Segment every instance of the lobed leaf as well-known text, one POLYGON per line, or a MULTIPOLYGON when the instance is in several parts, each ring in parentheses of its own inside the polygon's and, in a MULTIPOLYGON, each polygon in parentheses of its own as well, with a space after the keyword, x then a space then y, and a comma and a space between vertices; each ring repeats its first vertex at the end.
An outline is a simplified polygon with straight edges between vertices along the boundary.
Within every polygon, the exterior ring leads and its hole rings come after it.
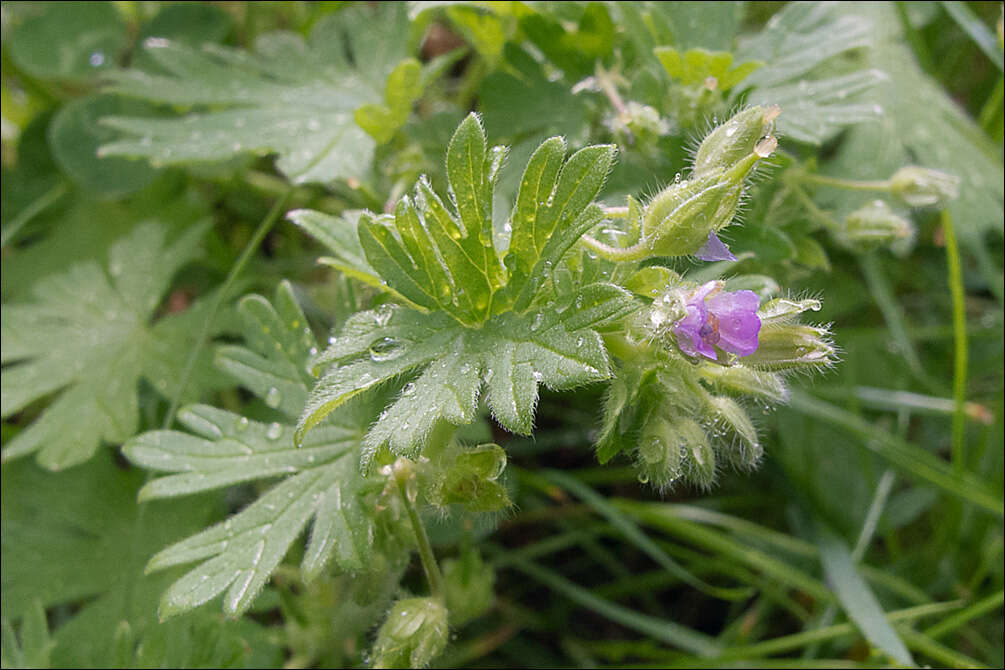
POLYGON ((387 77, 405 56, 407 22, 405 6, 393 3, 376 8, 354 7, 331 15, 317 25, 308 43, 291 33, 273 33, 258 38, 254 54, 227 47, 207 45, 200 49, 159 38, 146 40, 144 54, 157 66, 147 71, 132 69, 112 73, 109 90, 124 96, 177 106, 213 107, 207 110, 197 109, 183 117, 151 119, 110 115, 103 123, 131 137, 103 145, 101 155, 146 158, 157 164, 169 165, 223 161, 244 153, 278 153, 278 169, 295 183, 326 182, 339 178, 360 177, 370 167, 375 141, 354 122, 355 109, 380 101, 387 77))

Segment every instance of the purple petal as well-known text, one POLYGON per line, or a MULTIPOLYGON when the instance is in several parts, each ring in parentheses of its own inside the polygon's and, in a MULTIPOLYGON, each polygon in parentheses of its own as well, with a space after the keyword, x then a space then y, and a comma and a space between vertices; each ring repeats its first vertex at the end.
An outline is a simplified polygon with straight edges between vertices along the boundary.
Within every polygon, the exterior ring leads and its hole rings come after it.
MULTIPOLYGON (((702 339, 701 331, 707 324, 707 311, 703 299, 698 301, 690 302, 686 305, 687 315, 675 324, 673 328, 679 348, 686 354, 694 357, 700 353, 707 356, 710 348, 702 339)), ((711 358, 715 358, 714 350, 711 358)))
POLYGON ((753 291, 743 291, 720 293, 707 300, 707 307, 710 314, 709 321, 715 323, 717 332, 717 344, 720 349, 743 356, 753 353, 758 348, 758 338, 761 322, 757 314, 759 299, 753 291))
POLYGON ((734 261, 738 258, 731 253, 727 246, 720 240, 714 232, 710 232, 709 237, 705 244, 700 248, 696 254, 697 257, 705 261, 734 261))

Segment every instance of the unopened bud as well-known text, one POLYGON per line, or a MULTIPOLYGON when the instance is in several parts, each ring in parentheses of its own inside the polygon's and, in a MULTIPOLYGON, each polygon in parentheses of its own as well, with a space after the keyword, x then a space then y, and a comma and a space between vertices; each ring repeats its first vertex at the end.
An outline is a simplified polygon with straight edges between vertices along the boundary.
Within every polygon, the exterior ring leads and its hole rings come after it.
POLYGON ((821 302, 816 299, 793 300, 788 298, 775 298, 764 303, 758 310, 758 315, 763 325, 767 326, 773 324, 793 321, 800 313, 808 310, 817 311, 821 310, 821 302))
POLYGON ((756 429, 748 414, 737 402, 730 398, 722 396, 711 397, 710 403, 716 414, 717 422, 740 439, 725 442, 726 448, 722 449, 735 467, 746 469, 754 468, 762 455, 763 451, 758 439, 756 429))
POLYGON ((710 233, 719 231, 730 223, 736 214, 743 190, 744 178, 750 173, 758 159, 757 155, 751 153, 728 169, 715 169, 699 177, 674 183, 662 191, 647 205, 643 218, 643 240, 653 255, 679 256, 695 254, 708 242, 710 233))
POLYGON ((837 236, 844 245, 856 250, 866 251, 902 240, 910 239, 914 231, 913 225, 907 220, 897 214, 883 200, 876 200, 848 215, 837 236))
POLYGON ((754 396, 768 403, 781 404, 788 402, 789 392, 781 377, 773 373, 752 369, 743 365, 725 366, 706 364, 700 367, 701 376, 721 391, 754 396))
POLYGON ((762 328, 759 339, 759 346, 754 353, 744 358, 744 364, 763 370, 776 371, 802 368, 807 369, 827 367, 831 365, 836 351, 830 340, 830 334, 827 328, 793 323, 780 323, 762 328))
POLYGON ((699 177, 718 169, 730 167, 753 152, 764 158, 771 153, 778 144, 771 135, 774 120, 781 111, 777 106, 767 107, 755 106, 738 113, 724 123, 715 128, 702 142, 695 156, 693 170, 694 177, 699 177))
POLYGON ((771 155, 778 143, 769 133, 778 108, 753 107, 738 114, 711 132, 702 143, 695 157, 693 174, 690 179, 673 183, 651 200, 643 214, 643 241, 652 255, 680 256, 698 253, 710 240, 710 236, 730 224, 738 209, 745 180, 759 160, 771 155))
POLYGON ((680 468, 683 455, 681 437, 673 422, 661 416, 657 416, 650 419, 644 427, 640 436, 638 452, 636 458, 636 465, 640 473, 640 480, 662 489, 675 481, 680 474, 680 468))
POLYGON ((392 608, 387 619, 379 630, 373 651, 373 667, 378 668, 423 668, 442 652, 448 640, 449 632, 447 620, 448 612, 442 601, 436 598, 412 598, 398 601, 392 608))
POLYGON ((890 179, 891 193, 908 206, 915 207, 938 206, 958 197, 960 180, 956 176, 932 169, 916 166, 907 166, 897 171, 890 179))

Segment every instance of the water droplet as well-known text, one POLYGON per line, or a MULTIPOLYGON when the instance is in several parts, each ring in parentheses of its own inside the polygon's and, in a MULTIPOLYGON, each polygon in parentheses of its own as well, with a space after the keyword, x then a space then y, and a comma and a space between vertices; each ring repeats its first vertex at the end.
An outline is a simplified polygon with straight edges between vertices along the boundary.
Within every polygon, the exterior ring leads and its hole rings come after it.
POLYGON ((401 394, 403 396, 410 396, 414 394, 416 389, 416 385, 412 382, 408 382, 402 389, 401 394))
POLYGON ((264 400, 267 405, 272 408, 277 408, 280 404, 282 400, 281 392, 275 387, 271 387, 267 392, 264 400))
POLYGON ((243 416, 238 418, 235 422, 234 428, 236 432, 242 432, 246 430, 250 424, 249 418, 243 416))
POLYGON ((373 312, 375 322, 378 326, 383 327, 388 323, 394 312, 394 308, 390 304, 386 303, 377 307, 373 312))
POLYGON ((375 362, 381 362, 391 360, 397 358, 406 350, 400 341, 394 338, 384 337, 371 345, 369 349, 370 358, 375 362))
POLYGON ((281 436, 282 432, 282 426, 277 422, 271 422, 267 428, 266 433, 266 437, 271 440, 277 440, 281 436))
POLYGON ((89 61, 90 65, 94 67, 99 67, 105 63, 105 56, 103 52, 99 51, 96 51, 90 54, 89 61))

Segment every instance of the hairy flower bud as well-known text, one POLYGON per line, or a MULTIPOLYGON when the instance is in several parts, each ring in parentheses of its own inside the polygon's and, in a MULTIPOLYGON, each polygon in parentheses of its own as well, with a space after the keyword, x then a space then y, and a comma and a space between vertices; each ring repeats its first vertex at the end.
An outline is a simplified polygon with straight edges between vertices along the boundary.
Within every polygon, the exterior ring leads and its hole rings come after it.
POLYGON ((795 323, 782 323, 762 328, 759 345, 756 351, 744 359, 744 364, 764 370, 773 371, 796 369, 810 369, 828 367, 832 364, 836 351, 830 340, 830 332, 826 327, 804 325, 795 323))
POLYGON ((764 133, 770 126, 777 109, 755 107, 738 114, 710 134, 700 148, 696 157, 694 173, 690 179, 674 182, 649 202, 645 210, 642 223, 643 241, 651 254, 673 256, 701 253, 716 232, 729 225, 738 210, 745 180, 759 160, 770 155, 778 144, 773 137, 764 133))
POLYGON ((789 392, 782 378, 778 374, 752 369, 744 365, 726 366, 707 364, 701 366, 700 373, 703 379, 713 385, 717 390, 745 395, 754 396, 764 402, 775 404, 785 404, 789 398, 789 392))
POLYGON ((730 462, 736 467, 746 469, 753 468, 761 458, 763 450, 757 437, 756 429, 752 421, 746 412, 737 402, 730 398, 722 396, 713 396, 709 402, 717 417, 717 422, 725 428, 727 432, 738 438, 729 443, 729 448, 725 450, 730 462))
POLYGON ((956 176, 932 169, 916 166, 907 166, 897 171, 890 179, 891 193, 907 205, 913 207, 921 207, 941 205, 958 197, 960 180, 956 176))
POLYGON ((753 152, 762 139, 771 135, 775 119, 781 111, 777 106, 768 107, 754 106, 738 113, 707 135, 696 152, 693 167, 693 177, 699 177, 721 168, 728 168, 753 152))
POLYGON ((444 648, 448 640, 449 630, 447 621, 448 613, 444 603, 436 598, 412 598, 398 601, 392 608, 387 619, 380 629, 374 646, 373 663, 374 668, 425 668, 444 648))
POLYGON ((837 236, 843 244, 853 249, 865 251, 911 238, 914 232, 913 224, 898 215, 883 200, 876 200, 848 215, 837 236))
POLYGON ((662 416, 657 416, 650 419, 643 428, 639 441, 639 446, 636 457, 636 466, 639 471, 640 481, 650 483, 659 488, 667 487, 678 478, 683 456, 680 436, 673 423, 662 416))

